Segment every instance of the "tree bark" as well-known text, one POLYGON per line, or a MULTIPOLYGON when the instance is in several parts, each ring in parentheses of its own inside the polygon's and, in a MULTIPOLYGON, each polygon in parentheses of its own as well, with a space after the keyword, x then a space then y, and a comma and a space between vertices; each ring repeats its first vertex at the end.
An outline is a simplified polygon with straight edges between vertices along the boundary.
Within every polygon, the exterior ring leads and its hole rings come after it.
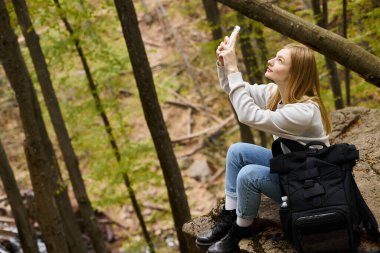
POLYGON ((3 63, 4 69, 14 91, 19 105, 20 115, 25 135, 24 149, 26 156, 36 200, 37 216, 44 238, 48 252, 61 253, 67 253, 69 252, 60 216, 54 196, 52 178, 53 170, 51 161, 49 157, 49 153, 46 149, 44 139, 48 138, 46 133, 41 132, 42 117, 33 85, 19 47, 16 35, 12 29, 4 0, 0 0, 0 57, 3 63))
POLYGON ((276 31, 310 47, 356 72, 368 82, 380 88, 380 59, 357 45, 338 35, 310 23, 296 16, 277 7, 265 0, 243 0, 239 1, 229 0, 216 0, 240 12, 250 18, 258 21, 262 23, 266 26, 276 31))
POLYGON ((163 173, 168 193, 170 205, 172 210, 175 226, 180 247, 180 252, 184 253, 188 252, 187 244, 182 231, 182 227, 184 223, 190 220, 190 212, 184 187, 182 176, 171 144, 170 137, 165 124, 156 92, 154 84, 153 77, 139 28, 136 12, 132 0, 114 0, 115 4, 130 57, 144 113, 145 118, 153 140, 163 173))
MULTIPOLYGON (((103 106, 101 102, 97 87, 92 77, 89 65, 81 47, 80 42, 78 38, 74 36, 74 31, 67 19, 62 13, 62 9, 59 0, 54 0, 54 2, 61 13, 61 18, 67 30, 72 37, 74 41, 75 47, 81 60, 83 67, 85 71, 88 82, 89 88, 94 99, 97 111, 102 119, 106 131, 108 136, 109 142, 114 152, 115 158, 120 165, 121 159, 120 151, 115 138, 113 134, 113 129, 109 121, 103 106)), ((143 216, 130 181, 129 177, 127 173, 123 173, 122 175, 130 197, 134 211, 135 211, 137 216, 145 239, 149 247, 151 253, 154 253, 153 243, 148 232, 143 216)))
MULTIPOLYGON (((250 40, 249 35, 252 30, 250 24, 245 23, 243 16, 238 14, 238 19, 241 24, 241 29, 239 35, 239 42, 240 48, 242 52, 243 59, 248 79, 251 84, 258 83, 258 66, 253 48, 250 40)), ((240 132, 242 141, 255 144, 254 137, 249 127, 239 122, 240 132), (248 131, 244 129, 248 127, 248 131)), ((235 109, 234 111, 235 115, 238 121, 238 119, 235 109)))
POLYGON ((216 0, 202 0, 203 5, 206 13, 207 20, 212 30, 213 38, 214 40, 218 40, 222 38, 223 38, 223 33, 221 28, 219 11, 218 9, 216 0))
POLYGON ((249 83, 253 84, 258 83, 256 84, 262 83, 262 80, 258 62, 251 41, 250 35, 252 32, 252 24, 248 22, 242 14, 238 13, 237 16, 238 20, 241 25, 241 29, 239 33, 239 43, 243 58, 244 64, 248 78, 249 83))
MULTIPOLYGON (((219 15, 219 10, 217 7, 217 2, 214 0, 201 0, 203 1, 203 5, 205 10, 207 19, 210 24, 212 29, 213 39, 216 41, 222 41, 223 39, 223 35, 222 33, 219 15)), ((233 104, 230 104, 235 116, 235 118, 239 126, 240 134, 240 138, 242 142, 249 143, 254 143, 254 137, 251 130, 249 126, 246 125, 241 123, 238 119, 237 115, 232 105, 233 104)))
MULTIPOLYGON (((242 25, 242 29, 240 30, 239 39, 240 48, 242 52, 245 67, 249 82, 252 84, 256 83, 261 84, 263 83, 262 72, 257 59, 258 58, 255 54, 254 50, 252 46, 250 36, 249 36, 252 32, 252 25, 244 20, 246 18, 242 14, 238 13, 238 20, 242 25)), ((266 134, 262 131, 258 131, 260 138, 260 144, 263 148, 267 146, 266 134)), ((257 35, 257 29, 254 29, 254 36, 255 34, 254 42, 258 45, 258 41, 256 37, 257 35)), ((265 52, 260 50, 260 56, 262 57, 265 52)), ((252 135, 252 139, 254 142, 254 138, 252 135)), ((262 36, 262 31, 261 34, 262 36)))
MULTIPOLYGON (((325 58, 326 66, 329 72, 330 76, 330 85, 332 89, 333 97, 334 99, 335 109, 341 109, 344 107, 342 94, 340 85, 340 81, 337 68, 335 62, 326 56, 323 58, 325 58)), ((323 0, 323 15, 321 12, 320 5, 320 1, 318 0, 312 0, 312 9, 318 26, 327 29, 328 23, 328 14, 327 1, 323 0)))
MULTIPOLYGON (((345 86, 346 94, 346 105, 349 106, 351 105, 350 84, 350 72, 348 68, 346 66, 344 69, 345 86)), ((347 0, 343 0, 342 6, 342 10, 343 36, 345 38, 347 38, 347 0)))
MULTIPOLYGON (((67 186, 63 180, 60 171, 59 167, 52 144, 48 136, 47 130, 42 118, 38 122, 40 131, 42 136, 42 142, 46 151, 50 163, 51 173, 51 178, 53 185, 54 196, 56 201, 57 206, 61 217, 66 239, 67 244, 71 253, 85 253, 85 250, 80 230, 74 214, 68 194, 67 190, 67 186)), ((16 6, 21 8, 16 11, 19 12, 27 11, 26 6, 18 6, 19 2, 16 2, 16 6)), ((39 108, 37 97, 35 106, 39 108)), ((29 47, 31 42, 29 35, 28 37, 29 47)), ((51 102, 53 98, 49 98, 49 102, 51 102)), ((35 52, 33 52, 33 56, 36 56, 35 52)), ((36 48, 32 45, 34 50, 38 48, 36 48)), ((40 75, 42 73, 38 71, 40 75)))
POLYGON ((29 221, 27 212, 24 206, 22 198, 18 188, 17 183, 1 142, 0 140, 0 175, 3 185, 5 191, 14 216, 22 248, 24 253, 37 253, 39 252, 37 244, 35 232, 32 226, 29 221))
MULTIPOLYGON (((44 98, 64 159, 78 204, 80 213, 85 225, 86 230, 90 237, 96 252, 101 253, 107 252, 106 246, 102 237, 101 231, 96 223, 96 219, 89 199, 86 190, 82 176, 79 167, 79 163, 71 142, 59 105, 50 77, 48 69, 42 49, 39 42, 39 38, 33 27, 28 11, 25 0, 13 0, 13 4, 17 15, 18 21, 20 25, 35 68, 44 98)), ((74 240, 79 240, 82 238, 74 238, 74 240)))
POLYGON ((264 37, 262 26, 261 24, 257 23, 255 24, 254 24, 253 28, 255 39, 256 44, 260 55, 258 55, 260 61, 258 61, 260 73, 261 73, 260 78, 260 82, 265 83, 266 78, 264 74, 266 70, 268 63, 268 56, 269 54, 268 49, 266 45, 266 41, 264 37))

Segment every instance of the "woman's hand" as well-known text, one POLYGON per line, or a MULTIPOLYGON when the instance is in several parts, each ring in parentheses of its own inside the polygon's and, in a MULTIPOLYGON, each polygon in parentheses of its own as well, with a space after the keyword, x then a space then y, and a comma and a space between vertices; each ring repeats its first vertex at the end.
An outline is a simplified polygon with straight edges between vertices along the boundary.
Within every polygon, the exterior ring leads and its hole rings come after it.
POLYGON ((223 40, 217 48, 216 52, 217 64, 220 66, 224 66, 224 64, 223 57, 220 55, 223 50, 227 47, 227 43, 225 43, 227 36, 224 41, 223 40))
POLYGON ((227 73, 227 75, 231 73, 238 72, 236 56, 235 50, 236 44, 237 39, 235 39, 231 47, 230 48, 227 46, 229 41, 229 37, 227 36, 226 36, 224 41, 220 43, 216 51, 217 59, 219 65, 224 67, 227 73))

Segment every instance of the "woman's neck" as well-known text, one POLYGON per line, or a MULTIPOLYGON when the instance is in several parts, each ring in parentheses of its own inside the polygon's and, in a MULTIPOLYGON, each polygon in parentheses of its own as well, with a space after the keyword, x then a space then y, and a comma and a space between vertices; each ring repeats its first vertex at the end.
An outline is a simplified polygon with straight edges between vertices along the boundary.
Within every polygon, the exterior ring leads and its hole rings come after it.
POLYGON ((286 97, 286 88, 288 84, 286 83, 276 83, 279 91, 280 92, 281 100, 279 101, 284 102, 284 98, 286 97))

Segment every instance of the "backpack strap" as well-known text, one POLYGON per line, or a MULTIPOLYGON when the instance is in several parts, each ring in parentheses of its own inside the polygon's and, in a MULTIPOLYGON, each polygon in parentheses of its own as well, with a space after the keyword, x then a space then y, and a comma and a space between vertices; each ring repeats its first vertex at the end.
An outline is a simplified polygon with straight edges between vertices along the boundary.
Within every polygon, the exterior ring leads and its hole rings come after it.
POLYGON ((378 229, 378 224, 376 220, 376 219, 363 198, 359 189, 353 177, 352 176, 353 185, 358 208, 361 216, 363 220, 363 224, 365 228, 367 233, 372 241, 380 242, 380 233, 378 229))
MULTIPOLYGON (((276 156, 283 154, 283 149, 282 151, 281 143, 285 144, 290 150, 292 152, 305 150, 304 146, 301 144, 295 141, 279 137, 272 144, 272 154, 274 158, 272 158, 270 162, 271 163, 270 167, 272 172, 272 168, 276 167, 281 167, 282 158, 276 156), (277 165, 274 164, 278 163, 277 164, 277 165)), ((281 180, 280 181, 280 189, 283 197, 287 195, 281 180)))
POLYGON ((272 144, 272 153, 273 157, 283 154, 281 143, 282 143, 287 147, 288 147, 291 152, 302 151, 306 150, 305 149, 305 146, 296 141, 287 139, 280 137, 279 136, 272 144))

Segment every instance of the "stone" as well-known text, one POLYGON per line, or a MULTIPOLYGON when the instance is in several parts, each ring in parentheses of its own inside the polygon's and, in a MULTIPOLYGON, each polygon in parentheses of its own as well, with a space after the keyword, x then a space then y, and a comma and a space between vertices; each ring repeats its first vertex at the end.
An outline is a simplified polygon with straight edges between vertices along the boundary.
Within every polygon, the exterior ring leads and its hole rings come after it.
POLYGON ((189 177, 196 179, 198 181, 202 182, 206 182, 207 180, 210 176, 212 172, 211 168, 210 167, 206 158, 202 159, 199 159, 195 160, 187 170, 186 173, 189 177))

